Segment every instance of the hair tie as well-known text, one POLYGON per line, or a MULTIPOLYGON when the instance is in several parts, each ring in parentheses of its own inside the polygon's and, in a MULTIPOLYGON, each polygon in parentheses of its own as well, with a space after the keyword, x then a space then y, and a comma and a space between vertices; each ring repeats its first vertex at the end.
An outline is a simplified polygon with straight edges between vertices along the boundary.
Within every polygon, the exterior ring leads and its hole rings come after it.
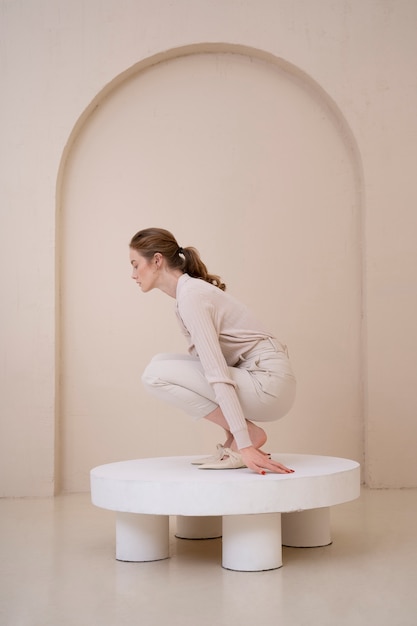
POLYGON ((178 248, 178 254, 183 254, 184 252, 183 248, 180 246, 178 248))

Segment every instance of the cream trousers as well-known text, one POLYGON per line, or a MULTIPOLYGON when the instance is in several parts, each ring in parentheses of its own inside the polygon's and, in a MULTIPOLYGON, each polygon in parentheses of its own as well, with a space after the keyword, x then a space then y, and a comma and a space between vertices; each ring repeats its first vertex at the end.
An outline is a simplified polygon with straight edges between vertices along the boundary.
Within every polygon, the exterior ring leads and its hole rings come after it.
MULTIPOLYGON (((236 384, 236 392, 246 419, 253 421, 275 421, 284 416, 291 408, 295 399, 296 383, 285 346, 276 345, 269 340, 264 340, 239 360, 237 365, 229 368, 230 377, 236 384)), ((145 369, 142 378, 142 382, 149 392, 183 411, 196 419, 205 417, 219 406, 212 386, 206 379, 199 359, 188 355, 163 353, 156 355, 145 369)))

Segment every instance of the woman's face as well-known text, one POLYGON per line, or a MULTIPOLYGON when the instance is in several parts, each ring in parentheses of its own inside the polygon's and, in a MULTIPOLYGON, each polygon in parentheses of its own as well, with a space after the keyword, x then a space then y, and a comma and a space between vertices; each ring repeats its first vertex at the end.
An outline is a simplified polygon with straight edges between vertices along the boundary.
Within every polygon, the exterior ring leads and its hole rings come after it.
POLYGON ((156 286, 156 280, 158 276, 157 266, 155 260, 151 259, 150 261, 141 255, 134 249, 130 249, 130 260, 132 267, 132 278, 141 288, 143 292, 148 292, 156 286))

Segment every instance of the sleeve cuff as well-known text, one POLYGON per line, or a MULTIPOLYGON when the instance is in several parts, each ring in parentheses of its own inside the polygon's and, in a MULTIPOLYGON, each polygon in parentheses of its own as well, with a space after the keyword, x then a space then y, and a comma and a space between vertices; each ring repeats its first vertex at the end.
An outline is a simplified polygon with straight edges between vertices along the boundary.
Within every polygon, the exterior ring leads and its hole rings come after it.
POLYGON ((253 444, 249 436, 247 429, 243 429, 232 433, 237 445, 238 449, 244 448, 247 447, 254 445, 253 444))

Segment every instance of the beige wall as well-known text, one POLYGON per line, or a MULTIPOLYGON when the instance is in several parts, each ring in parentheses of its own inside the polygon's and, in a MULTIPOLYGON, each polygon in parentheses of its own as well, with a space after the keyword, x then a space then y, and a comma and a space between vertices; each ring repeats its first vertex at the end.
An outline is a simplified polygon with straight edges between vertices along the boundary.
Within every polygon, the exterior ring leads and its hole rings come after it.
POLYGON ((331 454, 362 459, 363 447, 360 381, 361 274, 359 245, 360 216, 358 163, 339 114, 310 81, 274 60, 262 60, 253 49, 239 54, 228 52, 183 54, 138 72, 101 102, 78 135, 63 172, 61 235, 62 250, 62 433, 63 489, 70 491, 87 489, 89 467, 115 458, 208 452, 224 434, 211 426, 197 424, 147 395, 140 385, 140 374, 155 351, 186 351, 170 299, 159 294, 143 297, 129 277, 127 241, 140 228, 153 223, 173 230, 183 245, 197 245, 211 270, 222 274, 230 290, 257 312, 276 336, 288 343, 299 384, 297 403, 288 420, 268 426, 269 449, 331 454))
MULTIPOLYGON (((86 489, 88 465, 134 455, 133 436, 138 433, 140 455, 150 446, 151 454, 192 452, 182 441, 189 429, 185 417, 165 413, 146 399, 130 370, 123 376, 123 366, 135 361, 135 342, 142 340, 140 314, 149 320, 156 309, 171 338, 168 304, 155 293, 143 298, 125 278, 124 241, 138 227, 132 174, 119 170, 117 186, 102 177, 114 167, 98 130, 111 134, 123 109, 126 89, 142 89, 145 72, 138 72, 122 85, 122 74, 152 56, 185 46, 219 42, 265 52, 269 58, 261 89, 284 89, 285 103, 297 102, 313 133, 310 146, 319 153, 309 161, 319 170, 318 201, 313 204, 318 220, 308 224, 316 236, 323 225, 321 255, 314 253, 308 281, 302 285, 302 262, 308 251, 307 210, 297 184, 274 188, 268 166, 261 207, 282 197, 301 217, 296 230, 293 216, 286 225, 296 238, 285 242, 285 254, 299 253, 293 282, 285 271, 277 275, 288 297, 279 324, 294 353, 302 391, 290 417, 272 427, 271 440, 277 450, 285 443, 293 450, 360 456, 365 452, 365 478, 370 486, 416 486, 416 401, 415 396, 416 312, 415 188, 413 183, 416 155, 415 25, 417 6, 413 1, 392 2, 280 1, 215 2, 207 0, 118 3, 114 0, 81 3, 45 0, 36 4, 1 2, 2 120, 1 186, 2 320, 0 495, 44 495, 52 493, 61 469, 65 489, 86 489), (95 294, 100 304, 99 334, 87 338, 86 376, 73 377, 83 360, 68 340, 77 336, 75 321, 80 320, 83 333, 95 327, 91 305, 81 312, 70 309, 78 301, 72 285, 78 276, 87 295, 95 294), (111 257, 104 264, 106 279, 94 265, 92 237, 111 237, 111 257), (100 231, 101 207, 105 214, 117 203, 122 214, 116 232, 109 221, 100 231), (83 114, 107 85, 109 95, 91 118, 83 114), (62 328, 56 332, 56 280, 62 291, 62 328), (155 442, 168 417, 177 420, 160 449, 155 442), (330 177, 329 196, 325 199, 326 179, 318 164, 332 163, 336 177, 330 177), (299 311, 304 298, 314 312, 319 331, 299 311), (324 199, 338 207, 331 220, 325 220, 324 199), (90 199, 99 199, 105 188, 112 195, 93 210, 90 199), (82 247, 82 262, 71 270, 75 246, 82 247), (143 408, 155 411, 156 424, 142 419, 143 408), (62 277, 55 274, 55 255, 62 256, 62 277), (62 347, 62 370, 56 370, 56 347, 62 347), (84 379, 81 400, 70 386, 84 379), (95 352, 105 375, 93 371, 95 352), (60 237, 56 239, 56 214, 62 216, 60 237), (97 180, 83 178, 83 162, 97 180), (319 306, 313 307, 317 294, 326 296, 319 306), (314 357, 318 345, 324 346, 325 353, 314 357), (122 414, 115 414, 122 396, 122 414), (113 289, 122 305, 116 307, 113 289), (121 432, 113 427, 121 419, 121 432), (70 137, 78 140, 65 148, 70 137), (81 240, 83 218, 86 230, 81 240)), ((213 252, 209 219, 203 211, 195 224, 187 224, 187 208, 180 229, 169 223, 184 245, 197 244, 211 267, 227 276, 225 241, 213 252)), ((223 201, 234 209, 228 218, 233 225, 241 200, 237 183, 224 186, 223 201)), ((193 425, 192 445, 204 446, 217 438, 205 426, 193 425)), ((198 187, 176 185, 175 206, 198 197, 198 187)), ((154 349, 164 349, 165 330, 147 338, 143 360, 154 349)), ((236 264, 228 281, 241 298, 247 293, 236 264)), ((157 186, 147 188, 149 204, 165 207, 166 192, 152 195, 157 186)), ((245 239, 254 227, 253 215, 247 208, 248 224, 238 232, 245 239)), ((156 86, 166 91, 171 71, 163 78, 157 65, 156 86)), ((260 305, 270 323, 275 322, 262 292, 260 305)), ((301 171, 305 183, 309 160, 303 154, 301 171)), ((277 156, 276 141, 261 147, 277 156)), ((249 290, 251 303, 259 300, 256 289, 249 290)), ((243 60, 242 75, 246 80, 249 71, 243 60)), ((260 68, 250 79, 260 81, 260 68)), ((296 146, 308 145, 305 136, 296 146)))

